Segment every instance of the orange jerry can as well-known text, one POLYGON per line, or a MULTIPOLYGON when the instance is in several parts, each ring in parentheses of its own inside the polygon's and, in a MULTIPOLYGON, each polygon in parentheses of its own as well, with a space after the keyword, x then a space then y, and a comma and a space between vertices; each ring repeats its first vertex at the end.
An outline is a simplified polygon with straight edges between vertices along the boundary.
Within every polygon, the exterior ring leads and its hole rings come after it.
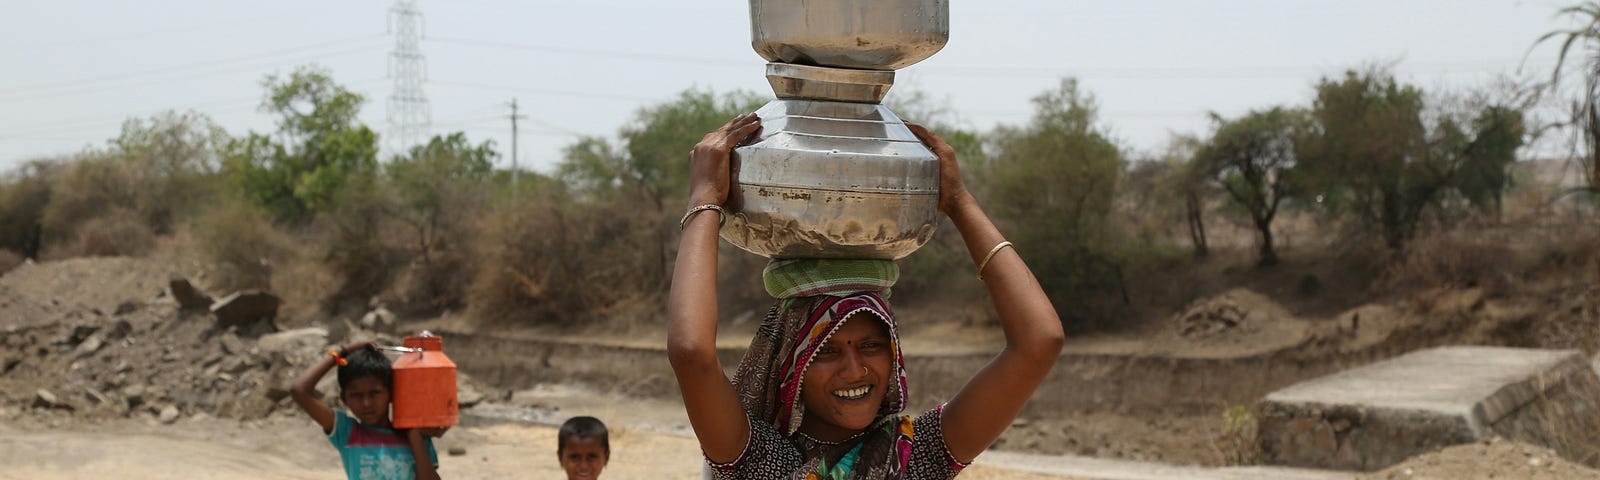
POLYGON ((427 331, 404 338, 403 346, 414 350, 403 353, 392 365, 393 377, 392 423, 395 428, 401 429, 442 427, 456 425, 459 417, 458 407, 456 365, 442 352, 442 338, 427 331))

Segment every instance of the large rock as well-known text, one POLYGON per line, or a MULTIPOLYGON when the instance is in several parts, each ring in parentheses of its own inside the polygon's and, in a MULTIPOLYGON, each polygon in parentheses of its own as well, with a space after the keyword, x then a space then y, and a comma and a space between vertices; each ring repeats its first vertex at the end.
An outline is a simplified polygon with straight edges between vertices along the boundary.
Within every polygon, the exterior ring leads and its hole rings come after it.
POLYGON ((275 331, 276 327, 271 324, 282 301, 278 297, 266 292, 255 290, 248 290, 235 293, 217 301, 211 305, 210 310, 217 320, 217 326, 222 329, 235 328, 241 335, 254 336, 275 331))
POLYGON ((187 311, 204 311, 211 308, 213 301, 211 297, 192 285, 186 278, 172 278, 169 282, 169 289, 174 299, 178 302, 180 309, 187 311))
POLYGON ((1583 454, 1600 450, 1600 440, 1593 432, 1600 431, 1600 379, 1589 361, 1576 352, 1483 347, 1446 347, 1415 352, 1389 360, 1296 384, 1268 395, 1260 408, 1259 437, 1263 456, 1269 464, 1349 470, 1377 470, 1431 450, 1497 436, 1553 448, 1570 459, 1595 465, 1596 459, 1583 454))
POLYGON ((172 424, 180 417, 180 411, 176 406, 168 405, 161 409, 158 417, 160 422, 164 424, 172 424))
POLYGON ((360 327, 366 330, 373 331, 386 332, 390 331, 395 322, 395 315, 386 308, 380 306, 364 315, 359 322, 360 327))
POLYGON ((58 396, 47 390, 40 389, 37 390, 33 401, 31 405, 33 408, 54 409, 58 409, 70 411, 75 411, 78 409, 72 403, 61 400, 58 396))
POLYGON ((35 398, 32 406, 36 408, 53 408, 58 402, 58 398, 52 393, 43 389, 36 390, 35 398))
POLYGON ((99 351, 104 345, 101 335, 93 335, 79 344, 76 349, 77 354, 81 356, 91 355, 99 351))
POLYGON ((464 373, 460 373, 458 369, 457 376, 457 403, 460 408, 469 408, 478 404, 484 401, 486 397, 479 385, 464 373))
POLYGON ((263 335, 257 340, 257 348, 264 354, 270 354, 274 352, 289 354, 318 352, 329 345, 328 330, 320 327, 310 327, 263 335))

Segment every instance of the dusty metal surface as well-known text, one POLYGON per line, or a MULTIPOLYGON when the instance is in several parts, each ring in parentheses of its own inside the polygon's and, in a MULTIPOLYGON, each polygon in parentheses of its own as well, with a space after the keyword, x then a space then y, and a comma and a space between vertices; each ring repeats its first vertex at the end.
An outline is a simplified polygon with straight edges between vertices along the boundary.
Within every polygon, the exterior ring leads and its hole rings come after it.
POLYGON ((906 67, 931 56, 945 45, 949 38, 948 0, 811 0, 800 2, 789 0, 750 0, 752 47, 764 58, 772 62, 854 69, 893 70, 906 67))

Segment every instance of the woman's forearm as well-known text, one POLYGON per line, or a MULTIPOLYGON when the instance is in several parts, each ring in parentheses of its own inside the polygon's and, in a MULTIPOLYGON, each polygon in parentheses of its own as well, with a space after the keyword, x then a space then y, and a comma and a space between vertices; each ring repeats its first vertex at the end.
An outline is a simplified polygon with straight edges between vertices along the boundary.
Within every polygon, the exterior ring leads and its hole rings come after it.
POLYGON ((705 359, 706 354, 715 359, 715 341, 718 317, 716 284, 717 272, 717 230, 720 218, 718 212, 707 210, 690 217, 685 223, 681 238, 668 299, 668 351, 676 369, 679 363, 705 359))
POLYGON ((668 357, 678 382, 688 418, 705 455, 716 462, 731 462, 744 448, 748 440, 749 424, 737 395, 723 371, 716 352, 717 317, 716 270, 719 219, 713 211, 696 214, 685 225, 669 297, 668 357))
POLYGON ((1022 353, 1052 360, 1058 355, 1064 334, 1056 311, 1040 285, 1017 251, 1017 246, 1007 246, 997 249, 1006 239, 972 196, 966 194, 948 213, 952 221, 960 232, 975 269, 982 268, 977 274, 985 283, 1000 317, 1008 348, 1020 349, 1022 353))

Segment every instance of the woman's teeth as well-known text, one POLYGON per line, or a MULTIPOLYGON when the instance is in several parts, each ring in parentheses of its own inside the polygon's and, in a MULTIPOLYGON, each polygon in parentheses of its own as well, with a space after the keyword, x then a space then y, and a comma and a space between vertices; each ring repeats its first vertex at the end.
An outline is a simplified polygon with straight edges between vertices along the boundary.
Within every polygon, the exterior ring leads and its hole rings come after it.
POLYGON ((870 390, 870 386, 862 386, 857 388, 836 390, 833 393, 835 396, 849 400, 854 400, 864 398, 870 390))

